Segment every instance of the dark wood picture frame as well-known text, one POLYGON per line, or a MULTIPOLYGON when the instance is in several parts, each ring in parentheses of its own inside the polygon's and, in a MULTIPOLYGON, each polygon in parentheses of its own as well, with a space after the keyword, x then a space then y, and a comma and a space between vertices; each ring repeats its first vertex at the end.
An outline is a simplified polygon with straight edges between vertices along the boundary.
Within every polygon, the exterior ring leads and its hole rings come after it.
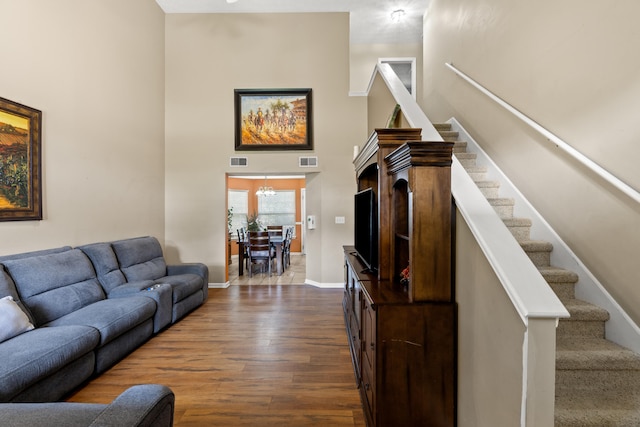
POLYGON ((312 93, 310 88, 302 89, 234 89, 235 125, 235 151, 242 151, 313 150, 312 93))
POLYGON ((42 111, 5 99, 0 97, 0 221, 37 220, 42 220, 41 154, 41 141, 42 111))

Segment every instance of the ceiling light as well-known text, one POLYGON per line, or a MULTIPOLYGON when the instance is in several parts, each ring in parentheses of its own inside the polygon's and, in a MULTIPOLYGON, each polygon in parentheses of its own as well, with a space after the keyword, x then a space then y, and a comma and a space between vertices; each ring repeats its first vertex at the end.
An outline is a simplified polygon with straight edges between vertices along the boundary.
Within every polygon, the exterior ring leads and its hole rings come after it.
POLYGON ((394 22, 401 22, 405 15, 405 10, 403 9, 396 9, 398 10, 394 10, 391 14, 391 20, 394 22))
POLYGON ((259 188, 256 192, 256 196, 272 196, 276 194, 272 187, 267 186, 267 178, 265 175, 265 185, 260 187, 259 188))
POLYGON ((236 2, 239 0, 226 0, 227 3, 231 4, 236 2))

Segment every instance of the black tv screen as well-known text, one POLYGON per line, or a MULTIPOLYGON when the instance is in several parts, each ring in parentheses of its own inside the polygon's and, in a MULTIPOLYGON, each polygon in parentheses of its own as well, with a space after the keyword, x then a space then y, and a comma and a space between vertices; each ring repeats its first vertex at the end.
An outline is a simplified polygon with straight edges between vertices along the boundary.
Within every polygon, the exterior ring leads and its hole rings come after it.
POLYGON ((377 207, 374 190, 369 188, 355 194, 355 200, 354 215, 355 221, 354 246, 359 257, 369 270, 373 271, 377 269, 378 259, 377 249, 378 241, 377 207))

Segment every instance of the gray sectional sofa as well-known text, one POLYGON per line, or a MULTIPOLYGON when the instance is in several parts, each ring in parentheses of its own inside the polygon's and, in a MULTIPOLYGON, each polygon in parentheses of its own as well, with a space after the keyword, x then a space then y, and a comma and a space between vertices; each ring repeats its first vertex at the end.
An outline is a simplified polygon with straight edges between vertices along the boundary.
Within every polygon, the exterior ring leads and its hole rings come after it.
POLYGON ((173 393, 168 387, 157 384, 146 384, 131 387, 123 392, 110 404, 97 404, 64 402, 46 403, 10 403, 0 404, 0 422, 3 427, 41 427, 62 426, 67 427, 80 426, 103 427, 169 427, 173 425, 173 421, 175 397, 173 393))
POLYGON ((159 331, 176 322, 207 299, 208 271, 205 265, 198 263, 167 266, 158 240, 149 236, 108 242, 96 243, 74 248, 70 246, 0 257, 0 307, 9 307, 0 313, 0 380, 0 402, 49 402, 59 400, 93 376, 104 372, 159 331), (15 337, 3 322, 18 327, 15 337), (20 325, 29 325, 20 331, 20 325))

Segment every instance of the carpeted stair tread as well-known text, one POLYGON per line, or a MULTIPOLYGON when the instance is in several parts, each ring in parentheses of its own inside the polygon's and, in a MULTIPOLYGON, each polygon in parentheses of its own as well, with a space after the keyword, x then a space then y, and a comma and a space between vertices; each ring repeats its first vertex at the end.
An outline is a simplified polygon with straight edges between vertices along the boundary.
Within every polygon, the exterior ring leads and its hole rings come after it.
POLYGON ((442 131, 447 131, 451 130, 451 126, 452 127, 450 123, 433 123, 434 128, 439 132, 442 131))
POLYGON ((536 240, 527 240, 525 241, 520 241, 519 243, 522 248, 526 251, 553 251, 553 246, 550 242, 546 241, 536 240))
POLYGON ((517 217, 513 217, 511 218, 507 218, 503 219, 503 221, 507 227, 529 227, 533 224, 532 223, 531 219, 527 218, 517 217))
POLYGON ((640 355, 626 348, 605 339, 591 338, 579 339, 581 338, 565 338, 558 341, 556 345, 556 369, 573 370, 635 370, 640 371, 640 355))
POLYGON ((538 267, 538 269, 547 282, 551 284, 554 283, 577 283, 579 279, 578 275, 575 272, 561 268, 553 266, 545 266, 541 267, 538 267))
POLYGON ((633 409, 609 409, 605 408, 599 409, 593 409, 592 405, 591 407, 579 409, 572 409, 556 408, 554 416, 555 418, 555 427, 636 427, 640 426, 640 412, 633 409))
POLYGON ((453 150, 454 154, 462 153, 466 152, 467 148, 468 145, 466 141, 462 141, 456 140, 454 144, 453 150))
POLYGON ((444 141, 453 142, 457 140, 459 133, 456 131, 444 130, 446 131, 439 131, 439 133, 443 139, 444 141))
POLYGON ((470 167, 466 167, 465 169, 468 173, 472 174, 470 173, 478 174, 487 173, 488 169, 486 166, 474 166, 470 167))
POLYGON ((485 180, 478 180, 480 181, 475 181, 476 185, 480 188, 494 187, 498 187, 500 186, 500 182, 499 181, 485 180))
POLYGON ((499 197, 497 198, 487 198, 487 199, 492 206, 512 206, 515 204, 515 200, 512 198, 503 198, 499 197))
POLYGON ((477 155, 476 153, 462 152, 457 152, 456 151, 455 156, 460 163, 464 168, 467 168, 476 166, 477 155))
POLYGON ((605 309, 590 303, 577 299, 572 299, 564 302, 565 307, 570 314, 570 318, 561 320, 566 322, 577 321, 607 321, 609 318, 609 314, 605 309))
POLYGON ((573 410, 592 410, 596 412, 602 410, 633 410, 637 411, 638 406, 640 402, 640 396, 636 393, 631 393, 625 394, 623 391, 621 395, 614 393, 611 395, 603 396, 598 393, 596 388, 592 394, 586 396, 583 394, 578 399, 576 396, 569 394, 557 397, 555 400, 556 409, 573 410))
MULTIPOLYGON (((510 216, 512 217, 505 217, 501 218, 503 222, 508 229, 518 242, 531 240, 531 231, 532 221, 527 218, 516 217, 510 216)), ((483 193, 485 193, 494 190, 490 190, 486 189, 483 193)))
POLYGON ((500 182, 496 181, 484 180, 479 180, 474 182, 486 198, 491 197, 499 197, 500 182))

